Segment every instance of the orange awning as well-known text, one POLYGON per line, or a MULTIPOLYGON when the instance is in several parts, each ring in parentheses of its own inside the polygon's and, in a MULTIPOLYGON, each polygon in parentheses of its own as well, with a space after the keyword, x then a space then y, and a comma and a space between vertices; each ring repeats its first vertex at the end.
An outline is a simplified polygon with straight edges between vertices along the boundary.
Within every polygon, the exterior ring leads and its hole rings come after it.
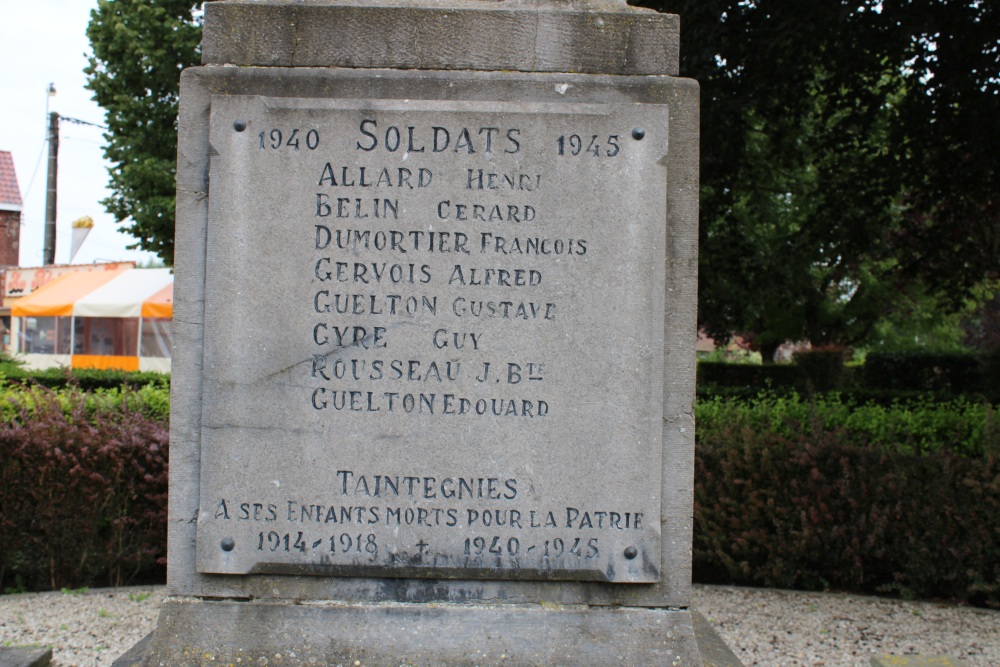
POLYGON ((56 279, 13 303, 10 314, 15 317, 38 317, 71 316, 76 301, 131 269, 124 267, 120 269, 106 271, 70 273, 56 279))
POLYGON ((112 370, 139 371, 139 357, 125 356, 83 355, 79 355, 73 354, 71 360, 71 368, 112 370))
POLYGON ((144 318, 172 318, 173 298, 173 282, 154 294, 144 301, 142 305, 141 316, 144 318))

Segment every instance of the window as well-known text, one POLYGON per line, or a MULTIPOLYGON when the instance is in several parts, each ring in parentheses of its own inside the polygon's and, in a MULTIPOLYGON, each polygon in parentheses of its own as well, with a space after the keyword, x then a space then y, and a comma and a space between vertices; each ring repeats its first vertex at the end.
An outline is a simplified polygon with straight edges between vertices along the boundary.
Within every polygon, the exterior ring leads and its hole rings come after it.
POLYGON ((110 356, 135 356, 138 348, 138 318, 113 318, 77 317, 75 323, 74 354, 110 356))
POLYGON ((72 317, 23 317, 21 321, 21 352, 28 354, 70 354, 72 317))
POLYGON ((172 331, 170 318, 144 318, 142 322, 142 331, 140 351, 139 356, 146 357, 159 357, 170 358, 172 347, 172 331))

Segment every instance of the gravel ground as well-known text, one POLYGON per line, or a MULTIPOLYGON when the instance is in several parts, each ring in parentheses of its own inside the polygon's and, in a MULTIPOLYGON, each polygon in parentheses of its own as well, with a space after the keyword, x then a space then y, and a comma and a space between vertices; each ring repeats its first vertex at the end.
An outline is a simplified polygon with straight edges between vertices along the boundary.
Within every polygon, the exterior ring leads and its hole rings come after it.
POLYGON ((35 645, 53 648, 53 667, 109 667, 114 660, 154 628, 163 591, 162 587, 133 587, 126 588, 10 595, 0 596, 0 646, 21 645, 35 645))
MULTIPOLYGON (((868 667, 870 656, 883 653, 941 655, 964 659, 973 667, 1000 667, 1000 612, 932 603, 903 602, 878 598, 728 587, 695 586, 694 604, 710 621, 747 667, 868 667)), ((53 667, 105 667, 154 628, 162 589, 137 587, 80 592, 29 594, 0 596, 0 645, 40 645, 54 647, 53 667)))
POLYGON ((1000 667, 1000 611, 925 602, 911 602, 869 597, 716 586, 695 586, 693 606, 704 614, 733 651, 747 666, 814 667, 869 667, 870 656, 884 654, 909 655, 943 655, 966 660, 971 667, 1000 667))

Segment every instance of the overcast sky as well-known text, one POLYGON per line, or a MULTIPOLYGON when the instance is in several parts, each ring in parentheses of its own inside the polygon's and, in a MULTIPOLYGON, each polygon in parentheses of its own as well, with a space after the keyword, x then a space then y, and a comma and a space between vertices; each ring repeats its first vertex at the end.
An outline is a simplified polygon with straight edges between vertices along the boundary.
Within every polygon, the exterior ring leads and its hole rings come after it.
MULTIPOLYGON (((25 204, 22 216, 20 262, 22 266, 41 266, 44 237, 47 154, 44 145, 47 132, 46 104, 63 116, 103 124, 103 110, 92 101, 90 91, 86 90, 83 71, 90 51, 85 33, 91 9, 96 6, 96 0, 30 0, 5 3, 0 24, 0 150, 12 152, 19 183, 25 204), (58 93, 49 99, 46 91, 51 81, 58 93)), ((128 259, 144 263, 154 258, 154 254, 125 249, 135 240, 118 231, 114 218, 106 213, 99 202, 109 194, 106 187, 108 179, 103 153, 102 129, 62 122, 60 133, 56 263, 69 263, 72 221, 84 215, 92 216, 96 224, 73 263, 128 259)))

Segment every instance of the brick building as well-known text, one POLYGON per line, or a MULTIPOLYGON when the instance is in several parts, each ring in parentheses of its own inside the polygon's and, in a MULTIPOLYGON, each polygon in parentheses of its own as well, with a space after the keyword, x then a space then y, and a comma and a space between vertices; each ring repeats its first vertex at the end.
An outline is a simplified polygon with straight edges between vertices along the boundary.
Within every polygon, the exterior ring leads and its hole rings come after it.
MULTIPOLYGON (((0 293, 3 293, 8 267, 16 267, 19 263, 19 244, 20 228, 23 204, 11 153, 7 151, 0 151, 0 293)), ((11 343, 9 334, 11 325, 10 308, 0 304, 0 351, 7 352, 11 343)))
POLYGON ((22 205, 22 200, 13 161, 12 154, 7 151, 0 151, 0 266, 16 266, 19 262, 19 240, 22 205))

